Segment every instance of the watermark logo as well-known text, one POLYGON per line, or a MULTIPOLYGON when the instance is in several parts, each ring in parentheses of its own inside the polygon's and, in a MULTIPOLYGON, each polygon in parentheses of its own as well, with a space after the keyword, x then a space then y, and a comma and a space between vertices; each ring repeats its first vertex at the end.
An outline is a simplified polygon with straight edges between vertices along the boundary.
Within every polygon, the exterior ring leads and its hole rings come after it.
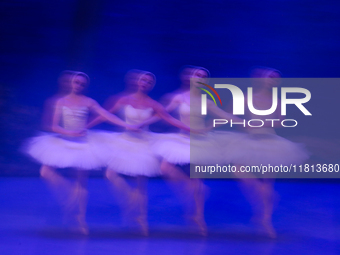
POLYGON ((311 100, 311 93, 308 89, 300 87, 281 87, 281 100, 279 101, 278 87, 274 87, 270 88, 271 92, 271 106, 266 109, 257 109, 254 103, 254 98, 253 87, 247 87, 247 95, 246 99, 242 90, 238 86, 225 83, 215 83, 213 86, 202 82, 196 82, 206 88, 198 87, 198 88, 207 94, 201 94, 201 115, 208 115, 208 110, 207 95, 210 96, 216 106, 217 106, 217 101, 215 97, 217 98, 221 106, 223 105, 221 97, 215 89, 226 89, 231 93, 232 97, 233 115, 238 116, 242 118, 245 114, 245 107, 247 107, 250 113, 257 116, 269 116, 276 112, 280 106, 280 113, 275 114, 280 118, 270 119, 263 119, 265 118, 254 119, 246 120, 237 123, 223 119, 213 119, 213 126, 230 123, 230 125, 241 124, 245 127, 247 123, 249 127, 260 127, 264 126, 266 121, 271 122, 271 126, 274 127, 276 121, 281 122, 281 127, 295 127, 299 123, 294 119, 283 119, 283 116, 287 116, 287 105, 293 105, 299 109, 305 116, 312 116, 311 112, 303 105, 311 100), (294 93, 296 98, 288 95, 294 93), (294 124, 289 124, 291 122, 294 124))
MULTIPOLYGON (((190 121, 192 129, 209 129, 213 127, 218 127, 205 135, 198 135, 193 132, 190 138, 190 177, 196 178, 340 178, 339 157, 329 152, 329 147, 334 151, 340 148, 338 126, 340 119, 336 113, 340 83, 340 78, 264 78, 255 76, 250 78, 212 78, 206 79, 194 77, 190 82, 190 118, 182 119, 190 121), (311 154, 313 157, 311 161, 307 161, 311 154)), ((178 110, 187 112, 187 108, 183 107, 178 110)))
MULTIPOLYGON (((211 86, 207 84, 200 82, 197 83, 205 86, 212 90, 215 94, 219 100, 219 101, 222 107, 222 101, 219 95, 215 89, 211 86)), ((217 104, 215 99, 213 95, 207 90, 203 88, 199 88, 201 87, 198 88, 210 95, 214 102, 217 107, 217 104)), ((206 99, 205 102, 206 104, 206 99)))
MULTIPOLYGON (((288 104, 292 104, 296 106, 304 115, 313 115, 302 105, 307 102, 311 99, 311 95, 310 91, 304 88, 290 87, 281 87, 281 115, 286 115, 286 108, 288 104), (302 98, 291 99, 287 98, 287 93, 300 93, 306 95, 302 98)), ((241 89, 234 85, 228 84, 215 84, 215 88, 219 88, 228 89, 232 93, 233 101, 233 115, 244 115, 245 113, 244 107, 245 103, 245 98, 243 93, 241 89)), ((248 86, 247 91, 247 104, 249 109, 251 113, 258 115, 264 116, 269 115, 275 112, 277 108, 278 104, 278 88, 273 86, 272 91, 272 105, 270 109, 264 110, 259 110, 254 107, 253 102, 253 88, 248 86)), ((202 115, 207 115, 207 106, 206 95, 202 93, 202 115)), ((201 84, 210 88, 215 94, 218 98, 222 106, 221 99, 219 95, 213 87, 207 84, 199 82, 201 84)), ((212 94, 204 88, 199 88, 204 91, 211 96, 216 106, 216 101, 212 94)))

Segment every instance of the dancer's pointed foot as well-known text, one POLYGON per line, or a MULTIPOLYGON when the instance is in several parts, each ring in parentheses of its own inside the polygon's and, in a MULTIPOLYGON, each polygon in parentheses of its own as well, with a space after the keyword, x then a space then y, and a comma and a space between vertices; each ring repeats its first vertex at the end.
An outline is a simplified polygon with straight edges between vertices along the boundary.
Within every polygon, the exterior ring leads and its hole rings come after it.
POLYGON ((277 234, 271 222, 269 221, 263 221, 261 225, 261 229, 266 236, 270 238, 275 239, 277 238, 277 234))
POLYGON ((89 230, 87 225, 83 225, 81 226, 76 226, 72 228, 72 232, 86 236, 90 235, 89 234, 89 230))
POLYGON ((149 231, 148 224, 146 216, 141 215, 135 218, 136 222, 138 225, 140 229, 141 233, 143 236, 147 236, 149 235, 149 231))
POLYGON ((262 219, 254 217, 251 221, 252 221, 255 226, 256 226, 258 231, 262 234, 263 234, 267 237, 268 237, 272 239, 276 239, 277 238, 277 234, 274 228, 270 219, 266 219, 262 218, 262 219))
POLYGON ((85 217, 82 215, 78 215, 77 217, 76 215, 76 220, 77 226, 75 227, 75 231, 81 234, 85 235, 89 235, 89 229, 87 224, 85 220, 85 217))
POLYGON ((62 202, 63 220, 63 224, 66 225, 74 225, 78 221, 76 216, 79 212, 79 190, 76 185, 74 185, 69 189, 67 197, 62 202))
POLYGON ((79 234, 82 235, 86 236, 89 235, 89 230, 88 226, 85 221, 86 220, 80 219, 84 217, 80 217, 76 215, 72 215, 72 218, 69 214, 69 218, 64 222, 71 233, 79 234))
POLYGON ((195 224, 198 229, 198 233, 202 236, 207 236, 208 232, 207 231, 207 226, 203 216, 197 215, 190 217, 190 220, 195 224))

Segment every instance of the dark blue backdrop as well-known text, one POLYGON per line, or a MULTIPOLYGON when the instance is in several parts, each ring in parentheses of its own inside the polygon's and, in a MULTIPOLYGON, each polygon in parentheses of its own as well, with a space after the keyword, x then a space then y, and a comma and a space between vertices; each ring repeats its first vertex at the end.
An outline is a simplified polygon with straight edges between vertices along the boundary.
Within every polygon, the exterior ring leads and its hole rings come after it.
MULTIPOLYGON (((0 2, 1 36, 0 81, 1 85, 9 88, 17 103, 42 108, 44 100, 56 91, 56 81, 60 72, 65 69, 79 70, 88 73, 92 81, 88 94, 102 104, 109 95, 119 92, 123 89, 123 77, 127 70, 134 68, 149 70, 157 75, 157 83, 150 95, 156 99, 178 87, 178 71, 182 65, 188 64, 204 66, 210 70, 213 77, 248 77, 250 68, 255 65, 271 66, 282 71, 284 77, 339 77, 338 61, 340 54, 340 39, 339 2, 320 0, 315 1, 299 0, 256 1, 250 0, 227 1, 215 0, 180 1, 176 0, 170 1, 149 0, 145 1, 71 0, 48 1, 42 0, 13 0, 0 2)), ((337 112, 337 101, 340 86, 327 93, 321 86, 311 88, 312 99, 309 105, 313 110, 313 119, 304 118, 297 132, 302 134, 333 137, 337 136, 339 120, 337 112), (335 110, 325 113, 326 106, 335 110)))

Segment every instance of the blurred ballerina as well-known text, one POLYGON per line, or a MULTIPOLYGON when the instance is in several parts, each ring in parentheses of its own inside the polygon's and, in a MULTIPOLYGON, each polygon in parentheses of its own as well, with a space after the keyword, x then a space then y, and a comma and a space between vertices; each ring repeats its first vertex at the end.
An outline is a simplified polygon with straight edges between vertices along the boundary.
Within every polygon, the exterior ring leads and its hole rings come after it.
POLYGON ((111 109, 121 97, 129 95, 134 93, 137 91, 138 87, 137 82, 138 84, 139 74, 143 71, 136 69, 130 69, 126 74, 124 78, 125 87, 123 91, 117 94, 110 96, 103 105, 105 109, 111 109))
MULTIPOLYGON (((137 88, 137 81, 138 81, 141 70, 135 69, 130 69, 126 74, 124 78, 124 82, 125 86, 123 91, 122 91, 117 94, 115 94, 106 99, 103 105, 104 110, 105 109, 111 109, 121 97, 129 95, 136 92, 137 88)), ((125 128, 120 126, 115 126, 113 131, 121 132, 125 130, 125 128)), ((115 114, 121 118, 124 118, 124 112, 122 111, 117 111, 115 114)), ((90 121, 91 122, 98 117, 98 115, 95 115, 91 116, 90 121)), ((95 121, 98 123, 100 122, 95 121)))
MULTIPOLYGON (((233 162, 239 170, 241 166, 253 166, 268 165, 275 166, 295 164, 300 164, 309 158, 308 153, 301 144, 294 143, 277 135, 274 128, 280 127, 277 120, 272 128, 272 122, 264 121, 266 119, 275 119, 282 120, 279 106, 276 111, 270 115, 263 116, 252 114, 246 106, 246 119, 259 119, 263 120, 265 124, 261 127, 248 127, 246 132, 238 142, 238 146, 233 147, 238 151, 235 151, 233 162)), ((243 191, 252 206, 253 212, 253 216, 252 221, 268 236, 272 238, 277 236, 272 224, 272 217, 275 199, 274 182, 274 175, 267 175, 265 179, 260 179, 256 176, 250 173, 242 173, 238 171, 235 174, 241 181, 243 191)), ((281 73, 277 70, 269 68, 255 68, 251 74, 254 89, 252 97, 254 109, 263 110, 269 109, 272 105, 272 88, 280 85, 281 79, 281 73)), ((278 106, 282 105, 278 100, 278 106)))
POLYGON ((57 100, 65 96, 70 93, 71 85, 71 80, 74 74, 74 71, 68 70, 64 70, 60 75, 58 79, 58 92, 53 96, 47 99, 44 104, 44 109, 42 117, 42 129, 45 131, 51 132, 52 130, 51 129, 53 121, 53 116, 55 108, 54 109, 57 100))
MULTIPOLYGON (((207 165, 220 163, 224 161, 223 155, 220 151, 217 136, 211 132, 202 132, 199 134, 190 134, 183 131, 179 133, 164 134, 162 139, 157 140, 153 147, 156 154, 162 157, 161 169, 164 176, 171 181, 177 183, 183 183, 186 196, 194 198, 194 213, 190 218, 198 227, 201 235, 207 235, 207 227, 204 219, 205 187, 200 179, 192 179, 180 169, 177 165, 184 166, 189 164, 198 165, 207 165)), ((178 111, 180 120, 185 124, 196 130, 208 130, 205 121, 205 117, 201 115, 201 91, 199 88, 203 82, 205 84, 210 72, 206 68, 191 66, 186 66, 181 72, 180 76, 181 82, 181 89, 174 93, 166 108, 168 112, 178 111), (190 89, 190 79, 192 79, 192 85, 190 89)), ((219 108, 211 101, 207 99, 208 109, 210 114, 226 119, 241 120, 235 117, 219 108)))
MULTIPOLYGON (((136 81, 136 91, 120 97, 114 105, 108 110, 113 113, 123 108, 126 123, 133 125, 143 125, 143 128, 137 132, 127 128, 123 134, 116 133, 112 133, 106 136, 107 144, 111 145, 111 150, 108 151, 108 167, 106 172, 106 176, 122 196, 128 205, 128 211, 132 211, 136 205, 138 209, 138 215, 134 218, 139 226, 144 235, 148 235, 147 212, 147 198, 145 177, 148 177, 160 175, 160 163, 158 159, 151 149, 151 144, 153 140, 157 139, 157 135, 148 131, 148 125, 145 121, 149 119, 155 114, 171 124, 188 132, 190 131, 189 127, 168 114, 161 104, 152 99, 148 96, 148 92, 154 87, 156 81, 155 77, 152 73, 144 71, 139 71, 136 81), (137 188, 132 188, 119 174, 137 177, 137 188)), ((102 122, 102 118, 97 118, 87 125, 90 127, 102 122)))
POLYGON ((114 124, 134 128, 100 107, 96 101, 83 95, 83 91, 89 85, 89 78, 84 72, 69 72, 63 73, 61 79, 63 88, 65 93, 58 95, 48 102, 55 102, 54 107, 53 120, 46 119, 45 129, 53 131, 56 134, 46 134, 32 138, 27 143, 25 148, 26 153, 42 164, 40 171, 41 177, 45 179, 49 184, 53 191, 57 193, 67 216, 71 216, 73 221, 77 224, 76 230, 84 234, 88 234, 88 229, 85 219, 87 199, 87 170, 98 169, 106 165, 106 158, 103 156, 101 142, 96 133, 86 131, 86 126, 89 112, 93 112, 101 116, 114 124), (77 171, 77 178, 75 183, 70 182, 56 172, 54 168, 75 168, 77 171), (63 197, 59 194, 64 192, 63 197))

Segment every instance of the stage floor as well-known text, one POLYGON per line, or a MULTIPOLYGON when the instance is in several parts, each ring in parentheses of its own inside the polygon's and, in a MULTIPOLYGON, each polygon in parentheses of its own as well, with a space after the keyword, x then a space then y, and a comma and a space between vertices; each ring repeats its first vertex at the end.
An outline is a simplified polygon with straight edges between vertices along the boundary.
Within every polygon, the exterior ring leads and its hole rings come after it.
POLYGON ((250 224, 251 209, 241 192, 237 182, 233 180, 209 180, 205 182, 210 190, 206 203, 206 221, 208 225, 208 237, 202 237, 183 219, 183 206, 178 198, 162 179, 151 179, 148 184, 149 200, 148 214, 151 234, 146 238, 139 234, 137 229, 122 223, 119 206, 106 180, 92 177, 89 181, 89 199, 87 219, 90 230, 89 237, 70 233, 63 225, 61 209, 46 185, 40 178, 21 178, 5 177, 0 179, 0 254, 18 254, 22 255, 39 254, 45 255, 62 254, 82 255, 89 254, 144 254, 148 255, 213 254, 338 254, 340 253, 340 182, 314 182, 302 180, 286 181, 278 181, 275 185, 279 197, 274 216, 274 225, 278 235, 277 239, 273 240, 258 233, 255 227, 250 224))

